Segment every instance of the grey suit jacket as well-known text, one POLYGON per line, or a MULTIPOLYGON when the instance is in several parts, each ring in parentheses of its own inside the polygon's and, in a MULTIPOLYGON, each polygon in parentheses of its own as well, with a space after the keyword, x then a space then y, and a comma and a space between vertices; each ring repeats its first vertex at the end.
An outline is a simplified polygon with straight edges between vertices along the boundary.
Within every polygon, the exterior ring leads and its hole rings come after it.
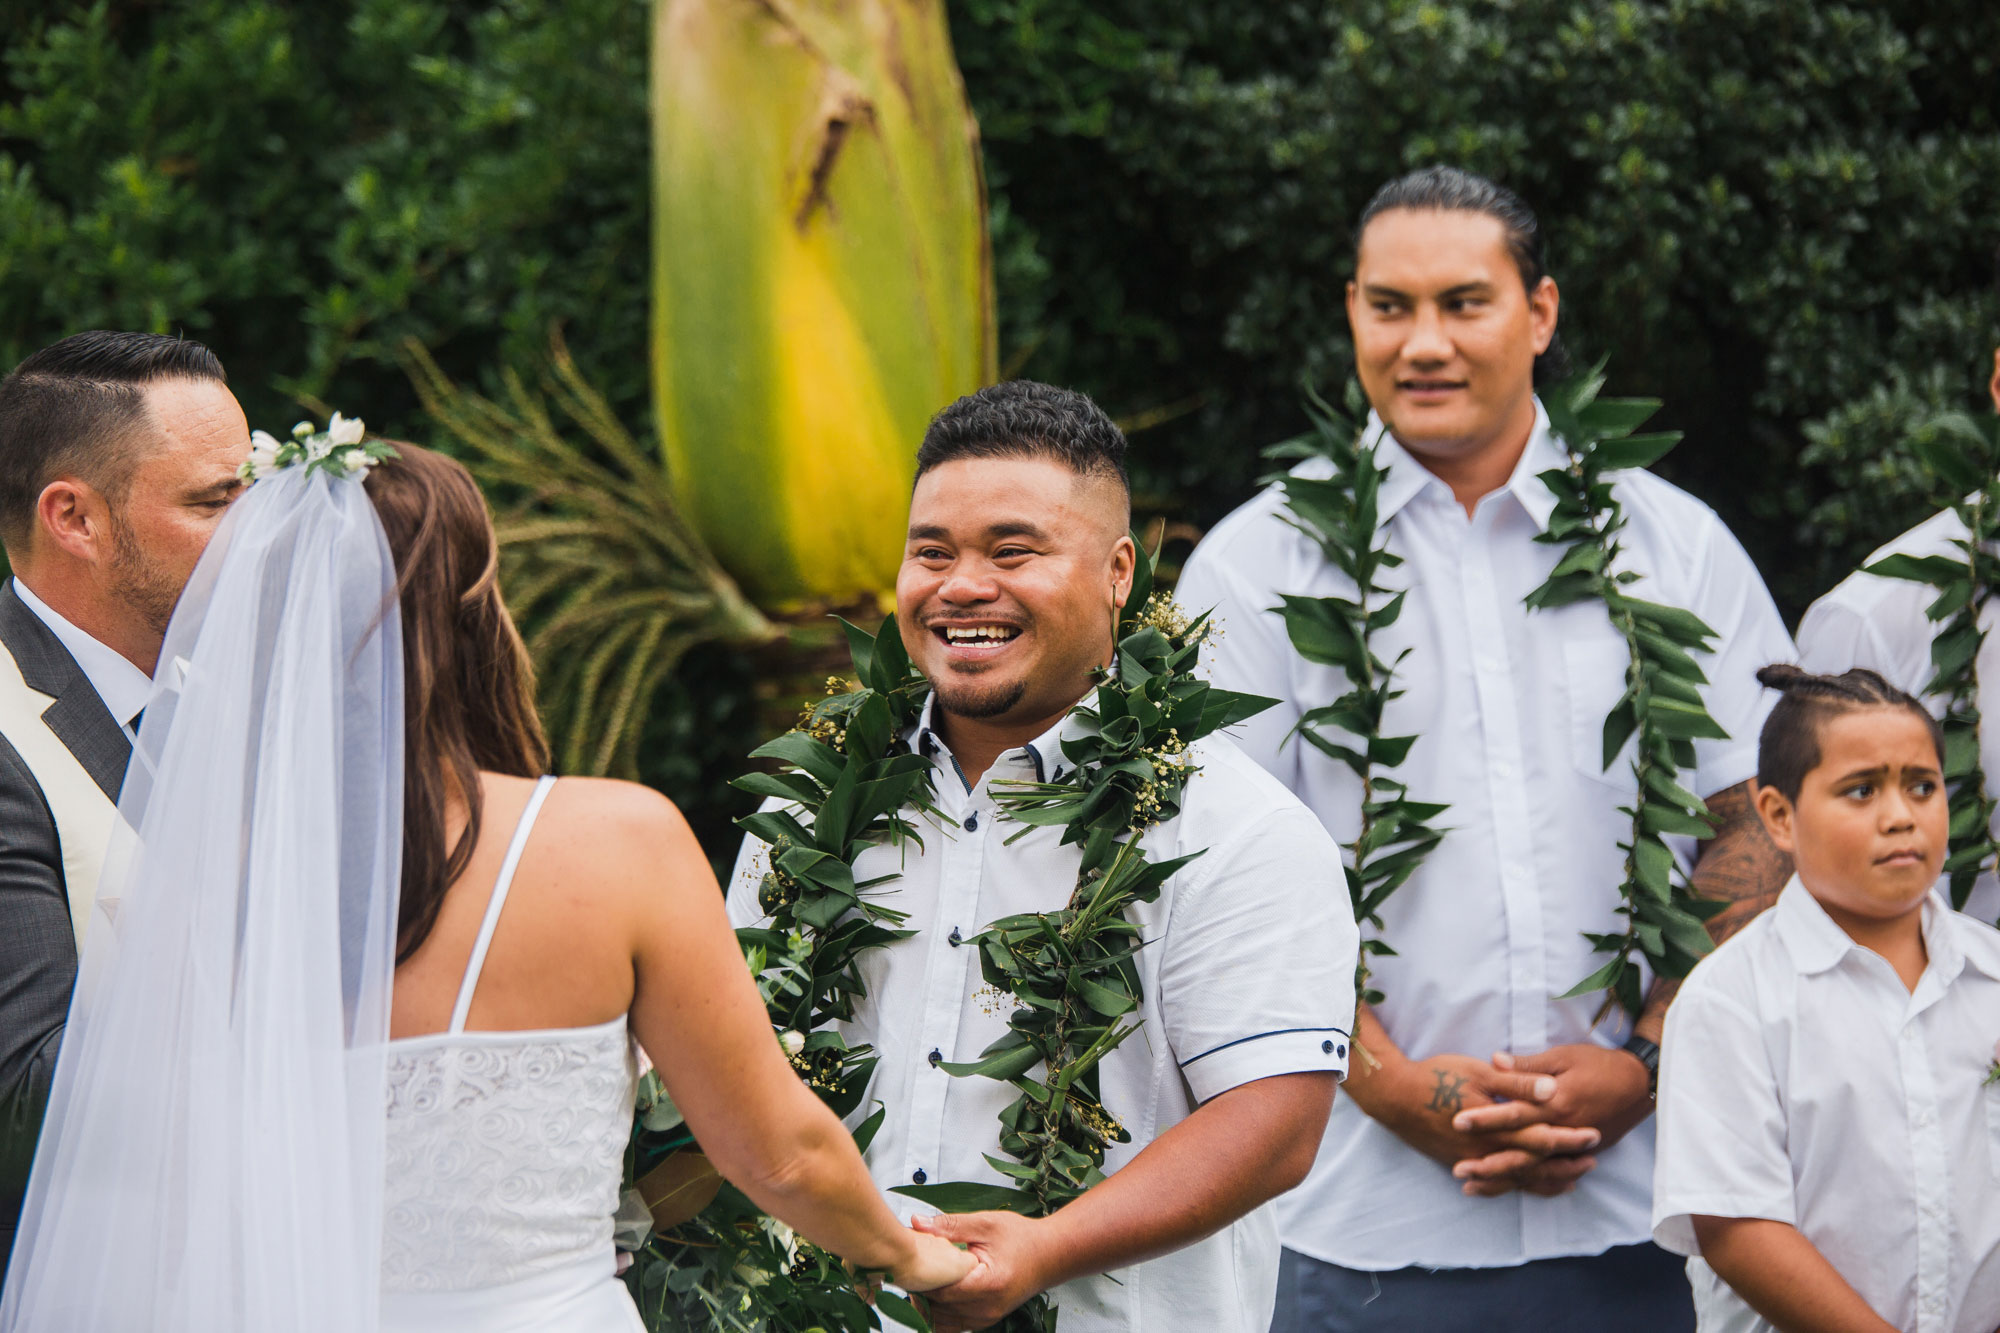
MULTIPOLYGON (((0 734, 0 1276, 4 1272, 75 981, 78 962, 57 828, 40 784, 10 740, 0 734)), ((29 687, 55 698, 42 718, 109 798, 116 802, 131 752, 130 742, 68 650, 15 593, 11 578, 0 589, 0 648, 12 655, 29 687)))

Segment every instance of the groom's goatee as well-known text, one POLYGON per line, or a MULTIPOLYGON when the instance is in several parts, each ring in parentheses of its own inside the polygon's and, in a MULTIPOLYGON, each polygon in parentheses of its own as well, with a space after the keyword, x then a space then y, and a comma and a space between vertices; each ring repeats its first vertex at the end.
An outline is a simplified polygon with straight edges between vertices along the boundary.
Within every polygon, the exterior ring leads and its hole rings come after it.
POLYGON ((1026 693, 1027 681, 1021 680, 1008 685, 982 688, 974 687, 953 688, 942 683, 934 683, 938 705, 946 713, 972 720, 984 720, 1005 714, 1017 705, 1026 693))

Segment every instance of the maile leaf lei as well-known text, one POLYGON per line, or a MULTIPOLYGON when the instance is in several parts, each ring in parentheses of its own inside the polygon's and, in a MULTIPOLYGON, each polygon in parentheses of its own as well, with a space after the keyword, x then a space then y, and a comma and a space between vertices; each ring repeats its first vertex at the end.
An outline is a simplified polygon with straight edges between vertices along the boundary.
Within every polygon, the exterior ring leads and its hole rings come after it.
MULTIPOLYGON (((1569 547, 1527 604, 1534 609, 1598 599, 1628 647, 1626 689, 1605 720, 1603 754, 1606 769, 1635 734, 1635 792, 1619 910, 1627 925, 1622 932, 1586 935, 1610 960, 1566 994, 1602 990, 1636 1016, 1644 1002, 1636 952, 1661 976, 1680 977, 1712 946, 1703 923, 1723 905, 1696 897, 1663 838, 1674 833, 1705 839, 1713 833, 1704 802, 1677 782, 1680 771, 1694 767, 1694 739, 1727 735, 1707 713, 1699 688, 1707 680, 1691 654, 1708 651, 1715 632, 1686 610, 1638 599, 1625 590, 1641 575, 1614 569, 1625 519, 1607 474, 1651 465, 1679 439, 1678 434, 1632 434, 1659 407, 1654 401, 1601 399, 1602 366, 1545 394, 1552 430, 1570 452, 1570 466, 1541 474, 1557 501, 1547 530, 1536 539, 1569 547)), ((1355 772, 1363 784, 1363 820, 1349 857, 1348 880, 1357 920, 1379 932, 1366 942, 1356 985, 1364 1003, 1378 1003, 1383 996, 1368 986, 1367 957, 1395 953, 1380 935, 1382 906, 1414 873, 1445 834, 1431 823, 1448 807, 1412 800, 1407 787, 1386 772, 1402 764, 1416 738, 1382 735, 1385 706, 1400 694, 1394 678, 1403 656, 1386 663, 1374 649, 1371 636, 1396 622, 1406 593, 1378 582, 1379 572, 1399 565, 1378 525, 1378 496, 1386 471, 1362 436, 1367 404, 1358 385, 1349 384, 1345 416, 1313 399, 1314 436, 1270 451, 1277 458, 1320 457, 1332 464, 1330 477, 1285 476, 1287 520, 1318 545, 1326 559, 1355 583, 1354 597, 1284 597, 1280 610, 1293 645, 1308 661, 1341 668, 1351 688, 1337 700, 1306 712, 1298 730, 1309 743, 1355 772)))
POLYGON ((1939 590, 1925 615, 1937 628, 1930 645, 1934 675, 1923 691, 1944 700, 1944 775, 1950 790, 1949 851, 1944 865, 1953 907, 1963 910, 1981 871, 1993 865, 2000 851, 1990 831, 1996 803, 1988 793, 1980 755, 1977 659, 1987 633, 1979 623, 2000 574, 1995 546, 2000 537, 2000 508, 1992 493, 2000 472, 2000 417, 1976 418, 1952 412, 1932 420, 1912 438, 1912 447, 1945 489, 1942 503, 1957 514, 1969 535, 1953 541, 1959 557, 1894 554, 1864 568, 1869 573, 1927 584, 1939 590))
POLYGON ((1305 711, 1296 728, 1303 739, 1353 772, 1362 784, 1361 823, 1344 868, 1356 922, 1374 932, 1363 939, 1356 972, 1356 991, 1362 1003, 1378 1004, 1384 996, 1370 986, 1369 959, 1396 952, 1382 937, 1381 905, 1408 880, 1444 835, 1432 822, 1448 807, 1411 799, 1407 786, 1387 773, 1404 761, 1416 737, 1382 735, 1385 707, 1401 693, 1394 676, 1403 656, 1386 663, 1373 648, 1373 635, 1398 620, 1406 594, 1378 584, 1378 573, 1402 564, 1386 547, 1386 531, 1378 529, 1378 497, 1388 470, 1361 441, 1367 406, 1359 384, 1350 381, 1344 415, 1313 396, 1308 409, 1314 430, 1311 438, 1277 446, 1266 455, 1278 459, 1321 457, 1333 465, 1331 477, 1284 475, 1287 521, 1318 545, 1325 559, 1354 582, 1354 598, 1283 595, 1280 611, 1293 646, 1308 662, 1341 668, 1351 688, 1331 703, 1305 711))
MULTIPOLYGON (((854 868, 859 855, 874 847, 921 840, 909 812, 931 810, 931 762, 911 751, 905 739, 920 715, 929 685, 912 670, 892 616, 876 636, 846 625, 859 688, 843 691, 837 678, 829 683, 830 696, 808 707, 798 726, 753 753, 784 766, 777 772, 754 772, 733 782, 739 790, 785 803, 737 821, 769 847, 770 868, 759 885, 759 901, 770 923, 737 932, 785 1051, 800 1075, 836 1114, 846 1117, 859 1108, 877 1058, 866 1045, 850 1046, 832 1024, 851 1015, 864 990, 857 963, 862 954, 908 936, 903 914, 879 903, 870 892, 895 876, 858 881, 854 868)), ((883 1291, 872 1308, 855 1293, 854 1276, 838 1259, 802 1241, 726 1185, 710 1208, 638 1256, 641 1302, 658 1327, 681 1327, 668 1298, 708 1313, 708 1328, 740 1328, 749 1309, 767 1326, 858 1333, 880 1327, 879 1316, 919 1329, 927 1325, 906 1299, 883 1291), (657 1302, 645 1299, 656 1272, 662 1289, 657 1302)), ((635 1178, 690 1141, 673 1114, 653 1130, 642 1114, 627 1175, 635 1178)), ((864 1151, 885 1117, 879 1107, 854 1133, 864 1151)))
MULTIPOLYGON (((1189 619, 1153 589, 1153 563, 1141 546, 1127 612, 1121 624, 1114 672, 1101 673, 1096 693, 1073 711, 1077 734, 1061 744, 1068 770, 1045 782, 993 784, 1003 816, 1024 825, 1014 839, 1037 827, 1061 827, 1060 845, 1081 847, 1077 876, 1068 903, 1059 909, 998 919, 970 941, 979 949, 984 980, 1016 1003, 1006 1032, 974 1061, 941 1065, 952 1075, 988 1077, 1008 1083, 1019 1095, 1001 1112, 1000 1155, 986 1158, 1013 1186, 961 1182, 900 1187, 898 1191, 951 1211, 1002 1208, 1037 1217, 1055 1211, 1103 1179, 1102 1164, 1110 1145, 1129 1141, 1129 1132, 1100 1101, 1099 1062, 1140 1027, 1141 982, 1133 959, 1144 944, 1126 909, 1157 898, 1166 880, 1197 854, 1154 862, 1139 843, 1145 829, 1176 816, 1193 768, 1187 747, 1262 710, 1273 701, 1214 688, 1193 674, 1208 619, 1189 619)), ((1012 1333, 1053 1330, 1056 1313, 1045 1296, 1036 1296, 999 1325, 1012 1333)))
POLYGON ((1632 434, 1659 409, 1657 400, 1599 398, 1604 379, 1602 364, 1543 395, 1552 431, 1570 451, 1570 465, 1540 474, 1557 501, 1546 530, 1536 540, 1568 547, 1546 581, 1525 599, 1531 608, 1551 608, 1589 599, 1598 599, 1629 650, 1625 690, 1604 721, 1603 766, 1608 770, 1628 740, 1637 737, 1631 765, 1636 789, 1631 814, 1618 913, 1626 920, 1623 932, 1587 935, 1598 952, 1612 955, 1609 962, 1564 994, 1564 998, 1603 989, 1636 1018, 1645 1003, 1637 952, 1660 978, 1681 978, 1713 947, 1704 922, 1727 904, 1699 897, 1664 839, 1671 834, 1706 839, 1714 834, 1705 801, 1679 783, 1679 775, 1695 766, 1697 738, 1727 739, 1727 733, 1708 713, 1700 689, 1708 680, 1692 654, 1711 652, 1715 631, 1687 610, 1639 599, 1625 590, 1643 576, 1615 568, 1626 521, 1609 473, 1651 466, 1680 439, 1679 433, 1632 434))

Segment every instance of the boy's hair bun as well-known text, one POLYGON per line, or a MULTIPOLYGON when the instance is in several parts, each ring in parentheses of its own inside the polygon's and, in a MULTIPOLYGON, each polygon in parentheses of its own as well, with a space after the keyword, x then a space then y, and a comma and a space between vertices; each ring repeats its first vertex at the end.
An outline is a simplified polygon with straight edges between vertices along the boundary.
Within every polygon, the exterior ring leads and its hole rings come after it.
POLYGON ((1759 682, 1767 687, 1781 691, 1787 691, 1810 674, 1795 664, 1780 663, 1765 666, 1757 671, 1756 677, 1759 682))

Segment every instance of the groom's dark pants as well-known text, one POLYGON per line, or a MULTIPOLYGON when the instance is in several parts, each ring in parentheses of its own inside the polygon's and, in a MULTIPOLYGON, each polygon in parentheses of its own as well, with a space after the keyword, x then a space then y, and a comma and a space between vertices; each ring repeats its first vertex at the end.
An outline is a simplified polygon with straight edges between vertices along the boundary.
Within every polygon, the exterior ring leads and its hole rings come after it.
POLYGON ((1429 1270, 1415 1267, 1377 1273, 1346 1269, 1286 1250, 1282 1256, 1277 1307, 1271 1333, 1422 1333, 1463 1328, 1481 1333, 1564 1333, 1568 1330, 1614 1330, 1618 1333, 1692 1333, 1696 1324, 1683 1259, 1648 1243, 1614 1248, 1597 1256, 1549 1259, 1506 1268, 1429 1270))

